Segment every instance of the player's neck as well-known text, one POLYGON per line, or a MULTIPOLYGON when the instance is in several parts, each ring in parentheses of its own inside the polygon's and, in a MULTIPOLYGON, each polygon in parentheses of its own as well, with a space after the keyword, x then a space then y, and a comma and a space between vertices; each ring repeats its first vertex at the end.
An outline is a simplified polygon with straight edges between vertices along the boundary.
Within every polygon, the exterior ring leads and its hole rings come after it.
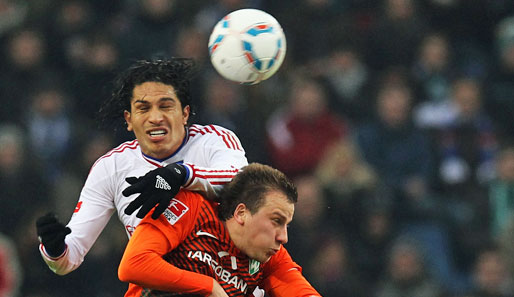
POLYGON ((243 229, 241 225, 233 218, 231 218, 223 222, 224 225, 228 233, 231 240, 240 251, 243 244, 242 241, 243 236, 243 229))

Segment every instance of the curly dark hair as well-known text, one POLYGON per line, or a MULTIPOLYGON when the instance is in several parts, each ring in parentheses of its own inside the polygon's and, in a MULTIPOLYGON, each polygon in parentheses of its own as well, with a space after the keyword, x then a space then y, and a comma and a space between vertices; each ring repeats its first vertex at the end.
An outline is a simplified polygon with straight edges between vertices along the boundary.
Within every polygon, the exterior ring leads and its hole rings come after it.
POLYGON ((196 71, 194 60, 189 58, 173 58, 164 60, 138 60, 126 70, 118 75, 113 83, 114 85, 111 97, 101 107, 98 113, 98 117, 101 122, 101 126, 124 120, 124 110, 130 110, 130 104, 133 90, 136 86, 145 82, 160 82, 173 87, 179 100, 183 108, 189 104, 192 110, 191 101, 191 93, 190 89, 191 81, 196 71))
POLYGON ((218 208, 218 215, 221 220, 226 220, 232 217, 236 208, 239 203, 244 203, 252 214, 256 213, 265 201, 265 194, 271 191, 279 191, 285 194, 289 202, 296 203, 298 198, 297 190, 293 183, 285 174, 278 170, 267 165, 256 163, 252 163, 242 168, 243 169, 225 186, 220 196, 220 204, 218 208))

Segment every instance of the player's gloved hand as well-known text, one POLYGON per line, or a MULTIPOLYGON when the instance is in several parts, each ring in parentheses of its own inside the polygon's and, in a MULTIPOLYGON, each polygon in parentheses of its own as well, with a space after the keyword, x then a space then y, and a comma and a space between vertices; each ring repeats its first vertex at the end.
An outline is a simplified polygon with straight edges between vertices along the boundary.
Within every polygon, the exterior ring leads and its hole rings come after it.
POLYGON ((58 221, 57 217, 52 213, 47 213, 47 214, 38 218, 36 222, 37 234, 40 241, 43 245, 48 255, 52 257, 57 257, 61 255, 65 250, 65 242, 64 240, 66 236, 71 233, 71 229, 58 221))
POLYGON ((181 164, 174 163, 163 167, 157 168, 138 178, 134 177, 129 177, 125 179, 131 185, 125 189, 122 193, 126 197, 136 193, 141 193, 135 200, 130 203, 124 211, 128 215, 132 214, 136 209, 141 208, 136 215, 138 218, 142 218, 155 206, 157 206, 152 214, 152 218, 157 219, 163 213, 170 203, 171 199, 175 197, 181 186, 186 182, 187 171, 181 164))

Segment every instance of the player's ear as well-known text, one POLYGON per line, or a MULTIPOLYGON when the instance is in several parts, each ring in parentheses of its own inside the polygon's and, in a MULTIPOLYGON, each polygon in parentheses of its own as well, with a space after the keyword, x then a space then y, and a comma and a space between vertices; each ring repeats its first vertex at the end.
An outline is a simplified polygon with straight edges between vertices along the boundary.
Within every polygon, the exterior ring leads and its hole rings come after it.
POLYGON ((245 204, 243 203, 239 203, 236 207, 233 214, 233 217, 238 224, 243 225, 244 225, 245 221, 246 221, 247 215, 249 211, 245 204))
POLYGON ((125 121, 127 124, 127 131, 132 131, 133 129, 131 121, 131 113, 129 111, 125 110, 124 113, 124 117, 125 121))

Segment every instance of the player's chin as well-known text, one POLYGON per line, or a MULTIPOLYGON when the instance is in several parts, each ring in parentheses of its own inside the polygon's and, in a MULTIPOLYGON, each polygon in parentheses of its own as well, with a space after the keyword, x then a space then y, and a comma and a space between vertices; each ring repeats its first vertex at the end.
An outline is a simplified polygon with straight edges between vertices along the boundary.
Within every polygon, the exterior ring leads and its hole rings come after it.
POLYGON ((147 155, 149 155, 154 158, 159 159, 164 159, 169 157, 172 151, 172 150, 171 146, 165 144, 165 143, 160 142, 158 143, 152 143, 148 145, 148 146, 152 153, 147 155))
POLYGON ((273 252, 266 252, 265 254, 259 262, 264 263, 268 262, 274 254, 273 252))

